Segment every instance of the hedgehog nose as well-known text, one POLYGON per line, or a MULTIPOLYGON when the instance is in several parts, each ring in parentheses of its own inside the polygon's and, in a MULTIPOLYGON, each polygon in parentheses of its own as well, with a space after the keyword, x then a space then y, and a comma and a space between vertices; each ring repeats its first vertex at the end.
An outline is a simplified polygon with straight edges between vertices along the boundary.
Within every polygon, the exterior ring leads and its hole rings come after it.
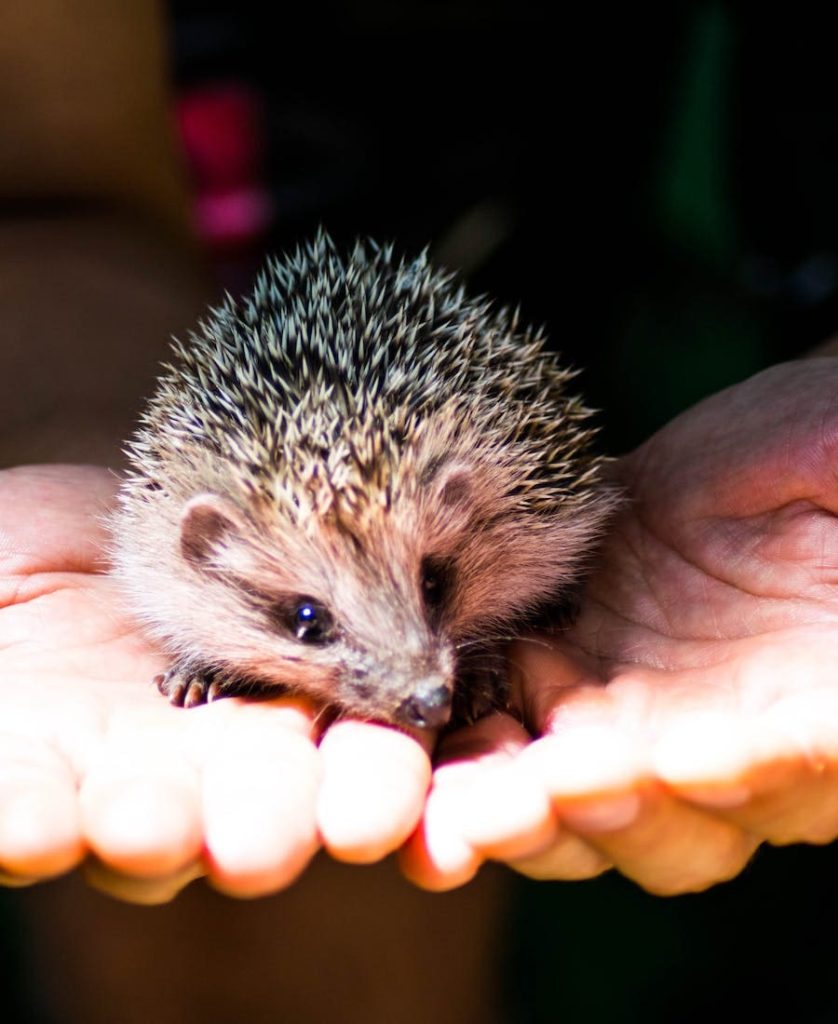
POLYGON ((438 728, 446 724, 451 714, 452 694, 449 686, 439 683, 437 678, 420 682, 410 697, 403 701, 398 710, 399 717, 406 724, 426 728, 438 728))

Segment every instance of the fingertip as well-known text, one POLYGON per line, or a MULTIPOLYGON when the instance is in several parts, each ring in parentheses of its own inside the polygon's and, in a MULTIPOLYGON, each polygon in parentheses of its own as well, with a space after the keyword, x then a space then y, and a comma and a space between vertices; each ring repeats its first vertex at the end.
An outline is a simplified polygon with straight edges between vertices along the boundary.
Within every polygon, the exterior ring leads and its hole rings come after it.
POLYGON ((3 736, 0 760, 0 871, 6 871, 11 877, 44 878, 64 873, 80 862, 85 850, 82 834, 75 780, 66 762, 51 748, 39 742, 19 737, 3 736))
POLYGON ((176 781, 179 773, 174 769, 173 777, 148 775, 127 777, 116 774, 105 779, 94 773, 82 789, 81 803, 84 832, 91 850, 106 864, 118 872, 144 877, 169 876, 200 856, 202 841, 199 803, 195 786, 176 781))
POLYGON ((203 802, 205 828, 206 860, 212 886, 227 894, 247 898, 275 892, 292 883, 305 868, 319 847, 315 814, 316 795, 321 774, 321 762, 317 749, 305 736, 279 731, 272 745, 260 745, 247 751, 237 739, 229 749, 220 749, 204 773, 203 802))
POLYGON ((652 754, 652 766, 655 775, 677 795, 705 806, 720 809, 740 807, 748 801, 752 792, 746 780, 753 753, 746 730, 732 716, 714 712, 696 712, 671 724, 655 743, 652 754))
POLYGON ((471 781, 460 790, 457 817, 460 833, 467 844, 486 858, 505 859, 526 856, 544 848, 557 838, 559 827, 551 802, 540 780, 520 761, 514 760, 507 763, 488 765, 472 773, 471 781))
POLYGON ((283 849, 280 856, 248 858, 248 850, 226 844, 216 844, 215 848, 206 852, 207 883, 215 890, 225 895, 239 899, 254 899, 273 894, 287 888, 295 882, 307 867, 320 848, 316 838, 313 834, 308 842, 304 840, 293 843, 292 849, 283 849))
POLYGON ((397 854, 400 868, 404 876, 416 886, 430 892, 444 892, 463 886, 475 877, 482 863, 482 858, 466 843, 453 836, 444 837, 428 833, 427 821, 423 820, 419 827, 397 854))
POLYGON ((465 838, 460 819, 463 792, 467 790, 476 765, 463 766, 457 764, 440 767, 435 773, 433 786, 428 795, 423 815, 419 825, 399 853, 400 862, 404 875, 417 885, 430 891, 443 891, 463 885, 475 875, 484 859, 480 852, 465 838))
POLYGON ((521 760, 527 764, 530 771, 540 779, 548 794, 556 804, 580 799, 608 798, 632 791, 648 777, 648 767, 642 752, 634 742, 618 730, 605 725, 575 724, 558 734, 548 735, 532 743, 521 755, 521 760))
POLYGON ((0 808, 0 868, 14 877, 43 879, 59 875, 75 867, 83 859, 85 848, 80 832, 80 824, 75 795, 59 785, 55 787, 42 786, 37 789, 23 789, 2 801, 0 808))
POLYGON ((430 783, 431 768, 427 750, 410 735, 379 724, 346 720, 333 725, 324 735, 320 748, 324 768, 323 779, 317 802, 317 823, 325 846, 335 858, 350 863, 370 863, 380 859, 401 846, 417 825, 430 783))

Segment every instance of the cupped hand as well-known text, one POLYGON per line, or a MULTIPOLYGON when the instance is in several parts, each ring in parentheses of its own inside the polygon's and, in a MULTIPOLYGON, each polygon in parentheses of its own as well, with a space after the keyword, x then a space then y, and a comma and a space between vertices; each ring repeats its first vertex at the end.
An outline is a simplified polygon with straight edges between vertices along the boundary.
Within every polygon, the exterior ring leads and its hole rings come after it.
POLYGON ((673 893, 700 889, 739 873, 760 843, 827 842, 838 837, 838 375, 838 360, 827 358, 780 365, 713 397, 679 417, 616 467, 628 500, 601 552, 573 629, 520 642, 510 654, 521 723, 501 714, 448 738, 442 749, 423 821, 402 855, 408 876, 429 888, 445 888, 466 881, 485 858, 499 858, 536 877, 582 879, 614 866, 652 892, 673 893))
POLYGON ((45 465, 0 471, 0 879, 7 884, 24 884, 68 870, 85 859, 91 882, 121 898, 152 903, 170 898, 192 878, 206 873, 217 888, 244 897, 276 890, 297 877, 322 842, 341 860, 373 861, 398 846, 413 829, 420 814, 430 775, 427 751, 411 737, 384 727, 350 721, 334 724, 320 741, 316 710, 299 700, 280 698, 259 703, 230 699, 186 711, 169 705, 150 682, 163 663, 123 612, 113 582, 106 574, 107 531, 103 523, 118 481, 103 468, 45 465))

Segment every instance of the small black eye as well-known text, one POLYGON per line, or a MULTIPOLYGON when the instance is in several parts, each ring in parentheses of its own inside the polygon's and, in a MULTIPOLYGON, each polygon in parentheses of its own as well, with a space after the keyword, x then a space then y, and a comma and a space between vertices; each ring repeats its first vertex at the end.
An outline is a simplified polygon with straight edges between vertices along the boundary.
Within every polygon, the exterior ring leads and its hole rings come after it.
POLYGON ((449 563, 430 557, 423 559, 420 571, 420 583, 422 595, 426 608, 433 611, 439 609, 448 597, 451 588, 453 577, 453 570, 449 563))
POLYGON ((305 643, 325 643, 329 641, 333 626, 332 618, 326 608, 318 602, 309 598, 302 598, 293 609, 290 625, 293 633, 298 640, 305 643))

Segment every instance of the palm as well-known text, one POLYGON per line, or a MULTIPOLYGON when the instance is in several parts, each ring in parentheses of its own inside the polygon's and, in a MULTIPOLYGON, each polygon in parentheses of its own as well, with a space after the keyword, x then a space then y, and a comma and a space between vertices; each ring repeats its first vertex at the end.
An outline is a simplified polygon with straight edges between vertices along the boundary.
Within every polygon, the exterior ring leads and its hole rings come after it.
POLYGON ((674 421, 618 467, 630 498, 593 572, 579 619, 569 635, 520 646, 513 659, 522 676, 521 703, 526 721, 543 738, 533 744, 511 720, 495 722, 493 740, 461 738, 453 762, 440 769, 427 816, 424 845, 414 843, 409 869, 421 882, 443 885, 458 878, 434 860, 434 800, 444 823, 463 815, 465 845, 479 856, 500 856, 535 874, 566 878, 591 875, 612 863, 651 889, 668 892, 700 887, 738 872, 759 842, 827 841, 838 835, 838 697, 833 667, 838 656, 838 475, 835 471, 838 434, 838 363, 827 359, 780 366, 716 396, 674 421), (477 771, 477 764, 491 765, 495 789, 509 789, 508 810, 495 804, 480 820, 467 808, 486 787, 489 770, 477 771), (531 795, 541 784, 543 802, 531 795))
POLYGON ((99 858, 88 862, 98 884, 126 898, 155 900, 169 897, 192 876, 208 871, 217 885, 240 894, 268 891, 286 883, 302 869, 318 846, 318 830, 336 854, 347 859, 372 860, 398 844, 416 821, 427 780, 427 755, 411 738, 369 725, 349 723, 334 730, 317 750, 313 709, 289 699, 254 704, 231 700, 186 712, 171 707, 148 683, 162 662, 121 613, 112 581, 103 574, 106 532, 101 520, 112 500, 116 482, 104 469, 59 466, 17 469, 0 474, 0 866, 9 882, 23 882, 67 869, 92 849, 99 858), (375 785, 381 759, 399 758, 385 790, 375 785), (361 773, 368 789, 357 785, 361 773))
MULTIPOLYGON (((636 663, 676 670, 748 661, 768 643, 773 651, 805 656, 800 634, 831 644, 838 618, 838 595, 833 586, 838 565, 838 479, 834 471, 838 433, 838 378, 829 359, 778 367, 716 397, 673 423, 625 462, 621 471, 631 490, 633 504, 606 546, 602 570, 592 581, 585 610, 575 634, 582 647, 594 643, 598 656, 620 663, 636 663)), ((762 703, 773 698, 770 688, 753 695, 750 678, 736 680, 762 703)))

